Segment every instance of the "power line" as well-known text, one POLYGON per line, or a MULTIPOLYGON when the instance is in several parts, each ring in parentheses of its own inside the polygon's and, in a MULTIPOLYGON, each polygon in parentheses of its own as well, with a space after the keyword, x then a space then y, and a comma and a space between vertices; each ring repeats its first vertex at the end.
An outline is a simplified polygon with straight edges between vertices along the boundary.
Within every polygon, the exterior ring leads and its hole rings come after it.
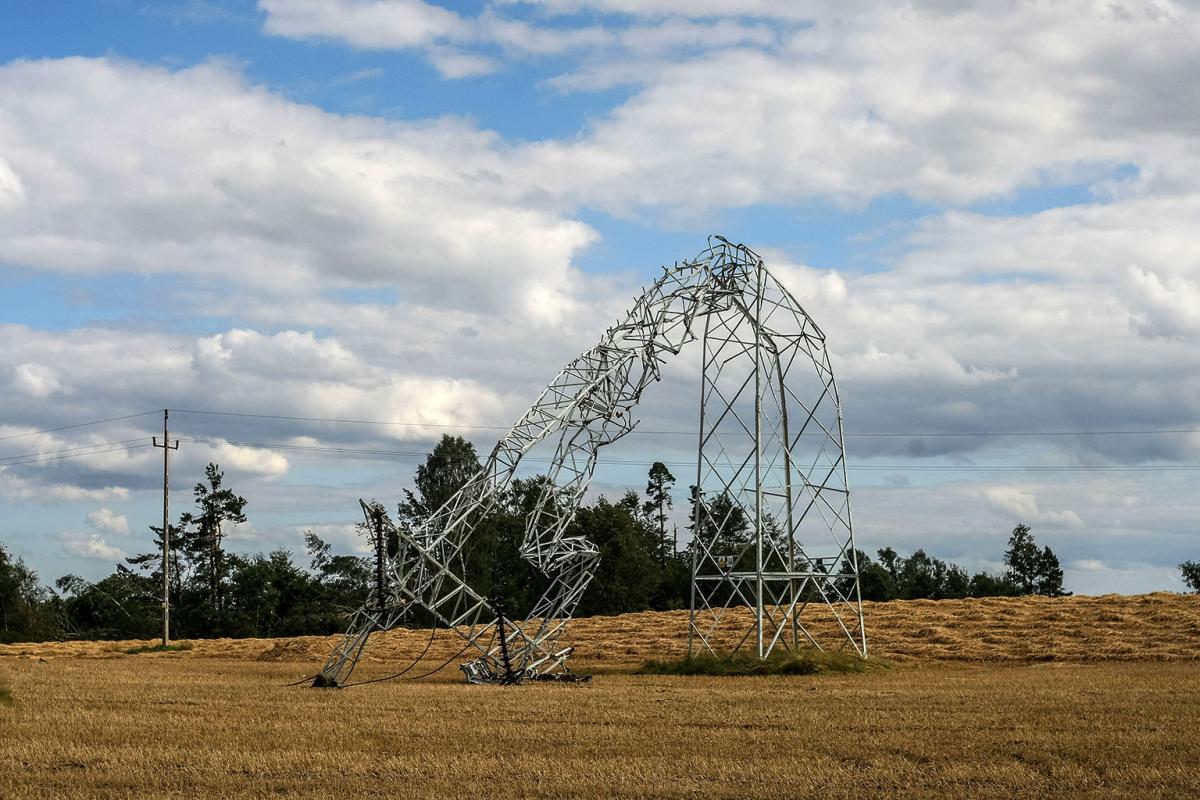
MULTIPOLYGON (((1053 472, 1108 471, 1200 471, 1200 464, 1160 465, 1082 465, 1076 466, 1054 465, 933 465, 909 464, 877 465, 857 465, 848 464, 847 469, 854 471, 1026 471, 1053 472)), ((226 445, 261 449, 323 454, 414 457, 423 458, 429 454, 421 451, 387 450, 364 448, 328 447, 305 445, 292 445, 184 437, 181 441, 213 445, 226 445)), ((654 462, 622 459, 600 459, 597 466, 613 465, 649 467, 654 462)), ((666 466, 680 468, 695 468, 695 462, 663 462, 666 466)), ((554 459, 525 456, 522 461, 542 463, 551 463, 554 459)))
POLYGON ((182 441, 199 444, 218 445, 228 445, 263 449, 321 453, 367 455, 392 456, 406 456, 425 457, 427 453, 420 451, 388 450, 371 448, 355 448, 306 445, 295 445, 198 438, 191 437, 181 437, 182 441))
POLYGON ((1018 436, 1041 437, 1086 436, 1170 434, 1200 433, 1200 428, 1183 428, 1179 429, 1108 430, 1078 431, 1000 431, 966 432, 847 432, 844 436, 849 437, 999 437, 1018 436))
MULTIPOLYGON (((1047 466, 1025 465, 948 465, 904 464, 886 465, 847 465, 850 471, 995 471, 1084 472, 1093 471, 1200 471, 1200 465, 1113 465, 1047 466)), ((356 456, 425 457, 425 451, 300 445, 199 438, 184 438, 189 442, 212 445, 227 445, 279 451, 356 456)), ((1000 431, 979 433, 955 432, 908 433, 902 432, 866 432, 846 435, 890 437, 952 436, 957 437, 982 436, 1047 436, 1160 434, 1200 432, 1200 429, 1128 429, 1103 431, 1000 431)), ((83 457, 137 448, 131 444, 142 440, 130 439, 0 457, 0 466, 14 466, 83 457)), ((176 413, 348 424, 413 426, 509 430, 495 426, 477 426, 312 417, 198 410, 176 410, 176 413)), ((143 412, 2 437, 1 441, 137 418, 160 412, 143 412)), ((603 459, 601 465, 649 466, 649 462, 620 459, 603 459)), ((692 431, 641 431, 649 433, 695 436, 692 431)), ((663 462, 678 468, 691 468, 695 463, 663 462)), ((525 457, 528 461, 550 463, 550 458, 525 457)))
POLYGON ((129 444, 135 442, 142 441, 145 437, 118 441, 107 441, 89 445, 20 454, 11 456, 0 457, 0 465, 13 461, 21 461, 31 458, 35 459, 42 456, 55 456, 70 453, 78 453, 82 456, 90 454, 82 451, 111 446, 129 444))
POLYGON ((59 455, 42 458, 32 458, 21 461, 12 461, 0 464, 0 468, 32 464, 38 464, 53 461, 79 458, 121 451, 130 451, 145 447, 151 447, 150 443, 146 442, 141 444, 119 444, 98 450, 87 452, 59 455))
POLYGON ((149 411, 110 418, 62 426, 20 434, 16 434, 0 437, 0 441, 5 441, 61 431, 104 424, 112 422, 136 418, 159 413, 158 411, 149 411))
MULTIPOLYGON (((1086 465, 994 465, 862 464, 847 464, 848 471, 911 472, 1189 472, 1200 471, 1200 464, 1086 465)), ((211 445, 226 445, 276 451, 286 451, 315 454, 424 458, 429 455, 423 451, 293 445, 214 439, 181 437, 182 441, 211 445)), ((0 458, 0 467, 18 466, 79 458, 121 451, 129 451, 151 446, 140 438, 136 439, 99 443, 82 447, 30 453, 0 458)), ((628 466, 649 467, 654 462, 623 459, 601 459, 597 466, 628 466)), ((694 468, 695 462, 662 462, 667 466, 681 469, 694 468)), ((526 456, 523 461, 539 463, 551 463, 554 459, 526 456)))
POLYGON ((1110 471, 1200 471, 1200 464, 1189 464, 1167 465, 1155 464, 1151 465, 1090 465, 1068 466, 1004 465, 850 465, 846 467, 852 471, 972 471, 1067 472, 1110 471))
MULTIPOLYGON (((931 431, 917 432, 895 431, 852 431, 844 433, 847 438, 862 437, 1020 437, 1138 435, 1200 433, 1200 428, 1174 428, 1170 429, 1147 429, 1015 431, 943 432, 931 431)), ((425 427, 430 428, 507 431, 511 427, 504 426, 352 419, 202 410, 186 410, 172 409, 178 414, 251 418, 343 424, 425 427)), ((693 437, 697 435, 695 431, 677 430, 640 430, 636 432, 645 435, 676 435, 693 437)))
POLYGON ((250 413, 246 412, 230 412, 199 410, 173 409, 178 414, 188 414, 212 416, 224 416, 281 420, 347 424, 387 426, 403 426, 464 429, 497 430, 508 431, 509 427, 497 426, 393 421, 331 418, 250 413))
MULTIPOLYGON (((1157 435, 1200 433, 1200 428, 1171 428, 1165 429, 1062 430, 1022 431, 847 431, 845 438, 882 437, 940 438, 947 437, 1045 437, 1157 435)), ((178 414, 184 414, 321 423, 479 430, 507 431, 511 428, 506 426, 356 419, 191 409, 171 409, 178 414)), ((0 442, 62 431, 94 426, 156 414, 159 411, 148 411, 0 437, 0 442)), ((679 430, 639 430, 640 435, 671 435, 695 437, 695 431, 679 430)))

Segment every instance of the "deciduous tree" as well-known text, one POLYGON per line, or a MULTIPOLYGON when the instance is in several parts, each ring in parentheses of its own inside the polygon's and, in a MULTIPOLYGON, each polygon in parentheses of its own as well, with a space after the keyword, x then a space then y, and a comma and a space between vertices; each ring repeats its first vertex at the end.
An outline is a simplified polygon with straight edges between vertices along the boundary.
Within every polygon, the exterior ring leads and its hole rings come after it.
POLYGON ((1039 550, 1029 527, 1019 523, 1012 531, 1004 558, 1004 562, 1007 566, 1006 579, 1017 588, 1020 594, 1030 595, 1034 594, 1056 596, 1063 595, 1063 572, 1055 555, 1048 546, 1039 550))
POLYGON ((27 568, 21 559, 13 559, 0 543, 0 642, 28 641, 41 638, 49 633, 49 626, 42 612, 42 605, 46 598, 46 592, 40 585, 35 572, 27 568))
POLYGON ((1180 565, 1181 575, 1183 581, 1193 592, 1200 592, 1200 562, 1194 561, 1186 561, 1180 565))

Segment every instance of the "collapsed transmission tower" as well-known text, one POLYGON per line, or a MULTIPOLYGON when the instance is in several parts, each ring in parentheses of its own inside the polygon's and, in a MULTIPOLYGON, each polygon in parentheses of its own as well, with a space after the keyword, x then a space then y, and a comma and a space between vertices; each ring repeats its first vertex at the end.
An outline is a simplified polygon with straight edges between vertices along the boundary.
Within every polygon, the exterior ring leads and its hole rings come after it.
POLYGON ((567 364, 525 414, 495 446, 482 469, 421 525, 411 530, 393 524, 380 507, 362 503, 376 546, 377 577, 370 596, 329 658, 313 685, 344 686, 372 632, 391 628, 413 609, 461 636, 474 658, 461 666, 470 683, 502 683, 564 676, 571 649, 557 643, 595 571, 600 555, 591 541, 567 533, 595 469, 599 449, 634 430, 634 410, 649 383, 659 380, 662 363, 699 337, 703 348, 697 478, 693 496, 692 589, 688 649, 724 647, 728 626, 743 624, 746 606, 753 621, 732 646, 735 650, 753 641, 757 657, 766 658, 776 647, 824 646, 799 617, 810 604, 828 609, 834 638, 866 654, 846 473, 840 404, 822 331, 751 249, 714 236, 697 258, 672 265, 635 302, 625 319, 606 331, 599 343, 567 364), (503 498, 523 457, 542 441, 555 442, 555 453, 527 522, 520 554, 549 578, 549 586, 523 622, 507 619, 454 569, 474 529, 503 498))

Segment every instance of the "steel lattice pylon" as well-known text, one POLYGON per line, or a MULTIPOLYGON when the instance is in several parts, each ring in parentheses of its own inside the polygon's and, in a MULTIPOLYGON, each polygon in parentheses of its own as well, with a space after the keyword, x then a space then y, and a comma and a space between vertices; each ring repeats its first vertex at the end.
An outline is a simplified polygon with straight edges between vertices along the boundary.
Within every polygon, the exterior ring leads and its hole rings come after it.
POLYGON ((348 679, 371 633, 395 626, 409 609, 422 608, 438 623, 456 631, 476 657, 461 667, 471 682, 497 682, 562 673, 571 648, 557 648, 558 639, 594 573, 599 553, 587 539, 566 535, 594 470, 599 449, 630 432, 636 423, 632 413, 647 385, 659 379, 661 364, 693 339, 704 339, 698 467, 694 504, 692 607, 689 623, 689 647, 714 647, 713 635, 736 605, 753 608, 755 621, 738 646, 754 632, 758 655, 765 658, 777 645, 797 646, 802 632, 807 643, 822 646, 798 619, 806 604, 820 602, 832 611, 846 642, 866 656, 846 475, 840 405, 822 332, 752 250, 712 236, 707 249, 694 259, 663 268, 663 275, 642 293, 624 320, 606 331, 599 343, 566 365, 528 411, 495 446, 482 469, 421 526, 410 532, 394 525, 379 507, 362 506, 378 543, 387 536, 398 543, 365 606, 354 615, 349 630, 331 654, 315 684, 338 687, 348 679), (496 610, 452 569, 471 534, 512 483, 521 460, 537 443, 556 440, 555 454, 527 525, 520 554, 552 581, 525 621, 498 620, 496 610), (849 573, 835 574, 843 560, 852 566, 849 573))
POLYGON ((847 479, 841 408, 823 332, 750 249, 727 247, 719 258, 737 290, 711 308, 704 321, 698 460, 693 502, 692 593, 689 621, 689 653, 718 650, 714 634, 739 620, 730 610, 744 605, 752 610, 752 621, 732 647, 735 651, 750 643, 758 658, 767 658, 777 647, 824 646, 801 620, 802 611, 813 602, 827 608, 835 630, 834 640, 852 646, 863 658, 867 654, 847 479))

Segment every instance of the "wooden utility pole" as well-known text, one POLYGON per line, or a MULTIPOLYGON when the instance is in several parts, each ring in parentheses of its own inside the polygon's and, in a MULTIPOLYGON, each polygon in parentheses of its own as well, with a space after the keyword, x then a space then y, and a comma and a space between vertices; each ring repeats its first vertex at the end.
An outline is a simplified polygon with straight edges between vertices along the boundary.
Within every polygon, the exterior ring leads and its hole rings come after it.
POLYGON ((169 528, 169 451, 179 449, 179 439, 171 444, 168 432, 169 410, 164 409, 163 426, 163 441, 159 443, 157 437, 153 437, 154 446, 164 449, 163 476, 162 569, 162 647, 167 647, 170 643, 169 620, 170 611, 169 594, 170 533, 169 528))

